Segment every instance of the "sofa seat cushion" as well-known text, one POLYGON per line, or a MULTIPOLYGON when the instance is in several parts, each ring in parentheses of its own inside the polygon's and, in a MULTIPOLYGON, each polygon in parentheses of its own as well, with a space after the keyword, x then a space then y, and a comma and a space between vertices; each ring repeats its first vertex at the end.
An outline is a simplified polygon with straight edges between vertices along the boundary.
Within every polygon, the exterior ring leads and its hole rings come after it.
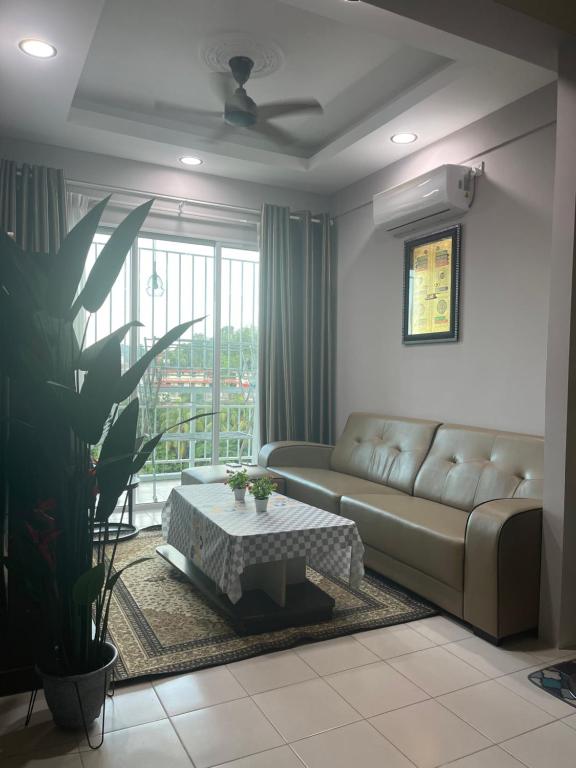
POLYGON ((463 587, 465 533, 468 513, 446 505, 415 497, 383 494, 352 494, 342 497, 340 505, 340 514, 356 522, 363 543, 460 591, 463 587))
POLYGON ((339 505, 340 499, 343 495, 362 494, 396 495, 405 496, 402 492, 386 486, 347 474, 325 469, 301 467, 268 467, 269 471, 284 478, 287 496, 339 515, 339 505))

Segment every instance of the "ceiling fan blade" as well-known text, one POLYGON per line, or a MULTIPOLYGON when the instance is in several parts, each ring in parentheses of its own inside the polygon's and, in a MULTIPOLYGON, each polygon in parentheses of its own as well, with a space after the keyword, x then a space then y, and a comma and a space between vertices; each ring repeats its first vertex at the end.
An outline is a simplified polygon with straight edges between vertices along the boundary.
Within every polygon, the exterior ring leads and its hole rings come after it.
POLYGON ((210 74, 208 81, 212 90, 222 104, 224 104, 234 92, 234 81, 231 73, 215 72, 210 74))
POLYGON ((278 102, 273 102, 261 105, 258 108, 259 115, 263 120, 267 120, 294 114, 305 113, 315 113, 319 114, 323 113, 323 109, 320 103, 313 99, 301 99, 299 100, 290 100, 278 102))
POLYGON ((162 116, 186 122, 193 121, 199 119, 211 118, 222 119, 222 112, 189 109, 165 102, 157 101, 154 104, 155 111, 162 116))
POLYGON ((271 140, 278 145, 283 146, 290 146, 298 143, 298 139, 283 129, 266 122, 258 122, 251 130, 271 140))

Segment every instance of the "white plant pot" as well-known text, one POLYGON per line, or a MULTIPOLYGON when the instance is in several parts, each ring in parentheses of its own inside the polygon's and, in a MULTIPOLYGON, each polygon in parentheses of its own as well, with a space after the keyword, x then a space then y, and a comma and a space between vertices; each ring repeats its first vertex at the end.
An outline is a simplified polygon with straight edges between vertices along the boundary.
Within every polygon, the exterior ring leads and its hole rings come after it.
POLYGON ((233 488, 235 500, 240 502, 244 502, 245 500, 246 488, 235 488, 234 490, 233 488))
POLYGON ((255 499, 255 505, 257 514, 258 513, 263 513, 267 511, 268 499, 268 498, 264 499, 255 499))

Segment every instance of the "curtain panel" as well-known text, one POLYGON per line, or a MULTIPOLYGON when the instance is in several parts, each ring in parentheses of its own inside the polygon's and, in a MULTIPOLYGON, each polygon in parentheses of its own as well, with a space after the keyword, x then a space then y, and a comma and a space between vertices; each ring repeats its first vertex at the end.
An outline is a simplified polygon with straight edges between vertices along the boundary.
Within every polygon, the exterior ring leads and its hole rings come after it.
POLYGON ((67 232, 66 221, 66 195, 64 175, 62 170, 26 164, 19 164, 11 160, 1 159, 0 164, 0 228, 13 234, 16 241, 24 250, 43 253, 56 253, 67 232))
MULTIPOLYGON (((63 171, 0 159, 0 230, 10 233, 23 250, 47 255, 56 253, 67 232, 66 221, 66 195, 63 171)), ((22 668, 33 664, 33 623, 34 608, 18 578, 9 578, 6 568, 0 568, 0 645, 7 668, 22 668)), ((28 404, 24 393, 16 391, 0 367, 0 555, 11 557, 10 544, 17 521, 18 508, 13 499, 15 494, 9 492, 7 471, 8 425, 12 422, 27 423, 28 404)), ((33 437, 29 437, 30 467, 34 472, 34 458, 37 452, 33 437)))
POLYGON ((259 404, 261 444, 278 440, 300 440, 331 443, 333 436, 335 381, 336 313, 336 254, 334 228, 327 213, 313 218, 308 211, 293 219, 288 208, 265 204, 262 213, 260 239, 259 404))

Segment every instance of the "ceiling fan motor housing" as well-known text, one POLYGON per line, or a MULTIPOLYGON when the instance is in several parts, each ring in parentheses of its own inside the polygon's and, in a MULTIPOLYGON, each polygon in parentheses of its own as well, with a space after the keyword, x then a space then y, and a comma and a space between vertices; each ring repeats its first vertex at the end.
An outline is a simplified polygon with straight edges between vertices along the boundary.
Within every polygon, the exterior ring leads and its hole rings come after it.
POLYGON ((246 56, 234 56, 229 61, 229 66, 235 80, 239 86, 243 86, 248 81, 254 65, 254 61, 250 58, 246 56))

